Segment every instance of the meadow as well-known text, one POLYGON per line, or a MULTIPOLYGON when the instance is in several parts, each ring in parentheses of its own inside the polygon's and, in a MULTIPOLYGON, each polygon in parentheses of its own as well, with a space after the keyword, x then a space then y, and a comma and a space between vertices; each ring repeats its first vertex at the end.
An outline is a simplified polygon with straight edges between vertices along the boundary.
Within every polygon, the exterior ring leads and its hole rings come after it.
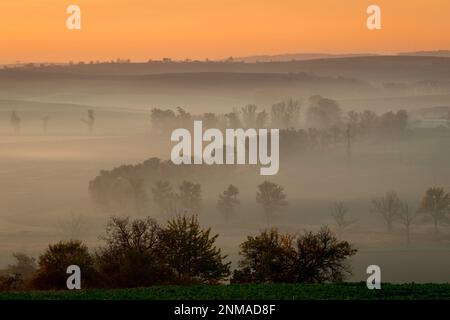
POLYGON ((98 289, 74 291, 47 291, 5 292, 0 293, 0 300, 445 300, 450 299, 450 284, 382 284, 381 290, 369 290, 363 282, 357 283, 323 284, 284 284, 202 285, 178 286, 156 286, 144 288, 120 289, 109 290, 105 289, 98 289))

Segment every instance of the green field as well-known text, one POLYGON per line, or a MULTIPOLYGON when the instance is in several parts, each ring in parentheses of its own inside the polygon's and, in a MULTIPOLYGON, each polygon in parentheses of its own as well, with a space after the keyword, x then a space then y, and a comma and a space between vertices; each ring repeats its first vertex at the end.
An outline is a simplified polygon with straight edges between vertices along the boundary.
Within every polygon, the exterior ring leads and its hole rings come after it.
POLYGON ((383 284, 381 290, 368 290, 364 283, 345 283, 341 284, 274 284, 252 285, 206 285, 184 286, 158 286, 143 288, 108 290, 97 289, 76 291, 8 292, 0 293, 0 300, 38 300, 42 299, 49 300, 109 300, 113 299, 128 300, 132 299, 147 300, 212 300, 229 299, 236 300, 243 299, 250 300, 254 299, 283 300, 312 300, 373 299, 405 300, 424 299, 450 299, 450 284, 383 284))

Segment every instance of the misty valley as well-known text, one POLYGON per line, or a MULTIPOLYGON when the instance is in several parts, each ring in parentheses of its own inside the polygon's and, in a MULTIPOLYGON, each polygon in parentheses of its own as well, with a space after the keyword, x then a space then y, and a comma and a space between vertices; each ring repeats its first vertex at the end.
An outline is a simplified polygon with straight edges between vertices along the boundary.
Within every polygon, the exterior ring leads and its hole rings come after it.
MULTIPOLYGON (((93 275, 100 270, 111 278, 98 277, 106 287, 124 287, 125 276, 116 270, 132 270, 133 265, 116 259, 120 231, 136 236, 133 230, 141 230, 161 265, 170 266, 183 257, 183 244, 173 242, 173 234, 188 226, 211 241, 210 253, 218 259, 211 263, 217 272, 214 277, 199 267, 196 276, 175 266, 168 271, 155 266, 132 279, 133 286, 156 283, 160 280, 237 283, 265 281, 280 282, 321 282, 334 279, 352 282, 366 281, 368 265, 380 265, 383 281, 395 283, 412 282, 448 282, 450 275, 450 172, 448 166, 450 158, 450 58, 395 56, 372 56, 267 62, 214 61, 196 62, 174 61, 139 63, 107 62, 73 65, 29 65, 0 69, 0 277, 26 266, 25 279, 34 278, 38 260, 52 243, 60 250, 59 241, 66 241, 82 252, 92 252, 93 275), (301 255, 307 243, 321 238, 341 242, 346 259, 336 273, 321 273, 305 279, 299 269, 285 270, 272 278, 264 278, 250 262, 253 246, 263 242, 277 243, 293 265, 306 268, 301 255), (82 242, 79 247, 70 240, 82 242)), ((44 288, 48 278, 33 279, 44 288)))

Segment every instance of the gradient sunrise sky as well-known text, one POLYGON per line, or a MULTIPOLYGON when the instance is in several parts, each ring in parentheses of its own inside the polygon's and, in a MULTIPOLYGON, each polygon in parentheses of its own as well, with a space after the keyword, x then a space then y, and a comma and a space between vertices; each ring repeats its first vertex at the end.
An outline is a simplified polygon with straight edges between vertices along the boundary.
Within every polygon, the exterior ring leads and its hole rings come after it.
POLYGON ((219 59, 231 56, 309 52, 344 53, 355 52, 392 53, 402 51, 450 49, 450 0, 319 0, 86 0, 0 0, 0 63, 31 62, 56 62, 102 60, 129 58, 136 61, 169 57, 176 59, 219 59), (378 4, 382 10, 382 31, 369 31, 366 27, 366 7, 371 4, 378 4), (66 28, 66 7, 71 4, 80 5, 82 12, 82 30, 72 32, 66 28))

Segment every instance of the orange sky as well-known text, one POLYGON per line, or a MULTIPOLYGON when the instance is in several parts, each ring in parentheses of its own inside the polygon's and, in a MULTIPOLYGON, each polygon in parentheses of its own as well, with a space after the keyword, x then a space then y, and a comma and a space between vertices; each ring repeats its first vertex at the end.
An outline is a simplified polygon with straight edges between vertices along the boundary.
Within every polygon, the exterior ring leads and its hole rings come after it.
POLYGON ((159 59, 163 57, 203 59, 208 58, 212 59, 259 54, 310 52, 342 53, 347 52, 390 52, 422 50, 450 49, 450 0, 444 0, 259 0, 38 0, 0 0, 0 63, 13 63, 17 61, 63 62, 85 60, 102 60, 120 58, 129 58, 136 60, 159 59), (382 10, 382 31, 370 31, 366 29, 366 9, 369 4, 379 4, 382 10), (66 9, 69 4, 78 4, 82 10, 82 31, 68 31, 65 22, 67 18, 66 9))

